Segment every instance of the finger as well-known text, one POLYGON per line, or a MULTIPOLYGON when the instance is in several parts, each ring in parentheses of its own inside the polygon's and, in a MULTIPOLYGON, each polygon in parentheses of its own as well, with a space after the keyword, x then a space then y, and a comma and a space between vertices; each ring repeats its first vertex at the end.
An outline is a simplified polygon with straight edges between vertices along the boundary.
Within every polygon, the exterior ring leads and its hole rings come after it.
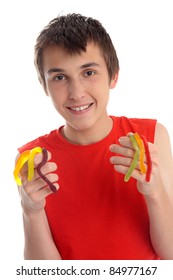
MULTIPOLYGON (((146 182, 145 181, 146 174, 141 174, 140 170, 136 169, 135 168, 130 177, 133 178, 142 183, 146 182)), ((127 167, 123 165, 114 165, 114 168, 116 171, 125 175, 128 171, 128 167, 127 167)))
MULTIPOLYGON (((126 147, 125 145, 127 145, 126 139, 125 142, 121 143, 123 144, 122 146, 117 144, 112 144, 110 147, 110 151, 116 154, 118 154, 126 157, 133 158, 135 152, 133 148, 126 147)), ((148 142, 148 145, 151 157, 153 161, 157 161, 157 149, 153 143, 148 142)), ((144 156, 144 162, 147 163, 146 154, 144 156)), ((126 138, 128 137, 124 137, 122 138, 126 138)))
MULTIPOLYGON (((43 157, 42 153, 39 153, 35 155, 34 160, 34 165, 35 167, 42 161, 43 157)), ((22 172, 28 172, 28 165, 26 162, 20 172, 22 175, 22 172)), ((48 160, 46 161, 50 161, 50 160, 52 156, 50 152, 48 151, 47 150, 48 154, 48 160)))
MULTIPOLYGON (((48 195, 52 194, 52 192, 49 187, 46 187, 42 189, 38 192, 34 193, 30 195, 28 195, 27 191, 26 193, 26 189, 22 186, 20 188, 21 201, 22 207, 26 210, 38 211, 39 210, 44 208, 46 202, 45 199, 48 195)), ((56 182, 55 185, 58 191, 59 187, 59 186, 56 182)))
POLYGON ((133 148, 132 148, 121 146, 117 144, 112 144, 110 147, 110 151, 116 154, 118 154, 126 157, 133 158, 134 155, 134 151, 135 152, 133 148))
MULTIPOLYGON (((38 180, 40 177, 37 172, 36 168, 35 167, 34 174, 34 175, 31 181, 28 181, 28 173, 26 169, 26 171, 22 170, 21 173, 21 178, 22 176, 21 180, 23 185, 25 186, 29 186, 31 189, 32 192, 32 188, 31 188, 35 180, 38 180)), ((52 162, 47 162, 42 168, 42 172, 47 178, 48 174, 52 173, 56 171, 57 167, 56 163, 52 162)), ((35 192, 36 191, 42 187, 43 186, 41 186, 37 184, 34 188, 35 192)), ((57 174, 56 175, 55 174, 56 178, 57 179, 51 179, 55 181, 56 180, 57 182, 59 178, 57 174)), ((39 183, 39 181, 36 182, 39 183)))
MULTIPOLYGON (((38 154, 37 154, 34 159, 34 165, 36 166, 42 161, 43 157, 42 153, 38 154)), ((49 161, 50 160, 52 156, 50 152, 48 150, 47 152, 48 157, 47 161, 49 161)))
MULTIPOLYGON (((49 186, 46 185, 37 192, 33 194, 30 196, 33 202, 33 199, 35 203, 36 203, 43 200, 49 195, 53 193, 49 186)), ((55 182, 54 185, 57 191, 59 188, 59 184, 55 182)))
MULTIPOLYGON (((54 193, 49 186, 46 185, 45 187, 40 190, 41 193, 46 195, 46 196, 52 193, 54 193)), ((55 183, 52 184, 55 186, 56 190, 59 190, 60 187, 59 184, 55 182, 55 183)))
MULTIPOLYGON (((110 162, 115 165, 121 165, 125 166, 129 168, 132 162, 132 158, 122 157, 118 156, 114 156, 110 158, 110 162)), ((140 170, 140 164, 138 161, 136 168, 138 170, 140 170)))
MULTIPOLYGON (((54 162, 48 162, 43 166, 42 165, 41 170, 44 175, 51 173, 54 173, 57 169, 57 164, 54 162)), ((40 178, 40 176, 39 176, 36 168, 35 167, 33 179, 31 180, 34 180, 40 178)))
MULTIPOLYGON (((44 199, 45 198, 49 195, 53 193, 49 186, 46 185, 46 186, 42 188, 39 192, 39 195, 41 199, 44 199)), ((57 190, 59 189, 59 184, 55 182, 56 183, 53 183, 57 190)))
MULTIPOLYGON (((131 175, 131 177, 132 177, 138 181, 143 184, 149 184, 146 181, 146 173, 144 174, 142 174, 139 166, 139 162, 137 166, 134 170, 131 175)), ((128 170, 129 170, 129 166, 126 166, 123 161, 123 164, 116 164, 114 165, 114 169, 118 172, 122 173, 123 174, 127 174, 128 170)), ((158 169, 158 163, 156 159, 154 162, 153 160, 153 164, 152 167, 153 165, 151 172, 151 177, 153 177, 156 173, 158 169)), ((146 163, 146 168, 148 168, 147 164, 146 163)), ((120 163, 122 160, 121 158, 120 163)))
MULTIPOLYGON (((56 171, 57 167, 56 163, 52 162, 47 162, 41 169, 43 173, 50 173, 56 171)), ((25 165, 20 172, 20 175, 23 177, 27 177, 28 171, 28 167, 26 163, 25 165)), ((35 167, 35 169, 33 179, 37 178, 38 176, 36 169, 35 167)))
MULTIPOLYGON (((47 186, 46 182, 41 178, 40 177, 35 180, 30 181, 28 182, 27 178, 22 180, 22 183, 23 187, 26 191, 28 195, 32 195, 30 194, 35 193, 39 191, 47 186)), ((54 184, 57 183, 59 178, 57 174, 55 173, 50 173, 46 175, 47 179, 52 183, 54 184)))
POLYGON ((121 136, 118 140, 121 146, 127 147, 133 149, 133 146, 129 137, 130 136, 121 136))

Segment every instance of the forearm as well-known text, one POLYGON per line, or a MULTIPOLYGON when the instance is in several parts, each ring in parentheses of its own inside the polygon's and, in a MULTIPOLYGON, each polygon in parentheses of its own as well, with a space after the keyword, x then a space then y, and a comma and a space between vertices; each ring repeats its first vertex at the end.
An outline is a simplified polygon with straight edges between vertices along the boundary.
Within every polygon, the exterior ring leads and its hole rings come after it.
POLYGON ((152 198, 150 197, 146 197, 146 201, 148 209, 150 224, 150 231, 151 241, 156 252, 160 257, 162 259, 169 260, 167 259, 173 260, 173 207, 168 195, 164 189, 161 189, 158 194, 157 197, 152 198))
POLYGON ((55 245, 49 226, 46 215, 44 210, 41 210, 40 212, 32 214, 23 214, 24 232, 25 237, 25 241, 24 258, 28 260, 52 260, 61 259, 61 257, 56 246, 55 245))

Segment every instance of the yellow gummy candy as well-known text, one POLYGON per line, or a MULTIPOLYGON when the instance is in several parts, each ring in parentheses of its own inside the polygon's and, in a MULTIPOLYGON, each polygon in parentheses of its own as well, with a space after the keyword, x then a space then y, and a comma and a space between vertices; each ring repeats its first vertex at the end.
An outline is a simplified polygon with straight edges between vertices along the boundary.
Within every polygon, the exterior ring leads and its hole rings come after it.
POLYGON ((30 152, 30 154, 28 160, 28 181, 31 181, 34 175, 34 159, 36 154, 38 153, 42 153, 42 149, 40 147, 37 147, 33 148, 30 152))
POLYGON ((34 149, 24 151, 18 158, 15 166, 14 173, 13 171, 14 178, 16 182, 20 187, 22 184, 21 180, 19 176, 20 175, 20 171, 25 163, 28 161, 28 181, 31 181, 34 175, 34 159, 36 154, 42 152, 42 148, 38 147, 32 148, 34 149))
POLYGON ((144 162, 145 152, 145 148, 143 140, 141 138, 138 133, 134 133, 136 134, 130 134, 129 136, 134 149, 135 149, 135 152, 133 160, 124 178, 124 181, 127 182, 130 178, 132 174, 132 173, 136 167, 138 163, 138 159, 139 160, 140 168, 141 173, 144 174, 147 172, 146 167, 144 162))
POLYGON ((26 163, 29 157, 30 151, 31 150, 28 150, 24 151, 18 158, 15 166, 14 173, 13 171, 14 178, 16 182, 20 187, 22 184, 21 180, 19 176, 20 171, 25 163, 26 163))

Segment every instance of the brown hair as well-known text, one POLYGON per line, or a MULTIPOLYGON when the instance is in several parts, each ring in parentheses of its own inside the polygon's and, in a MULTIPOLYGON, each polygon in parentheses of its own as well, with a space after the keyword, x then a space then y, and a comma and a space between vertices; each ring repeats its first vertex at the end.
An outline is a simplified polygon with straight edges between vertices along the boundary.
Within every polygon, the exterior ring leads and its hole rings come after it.
POLYGON ((114 74, 118 72, 119 68, 119 63, 118 58, 110 37, 102 25, 99 21, 92 18, 83 16, 79 14, 73 14, 75 13, 64 16, 59 16, 54 19, 42 30, 37 39, 35 47, 35 58, 34 60, 40 82, 46 90, 45 78, 43 71, 43 64, 42 57, 43 51, 47 46, 54 45, 60 46, 66 49, 66 51, 70 54, 85 52, 86 48, 88 42, 92 42, 96 43, 99 47, 102 53, 106 63, 110 79, 110 81, 114 74))

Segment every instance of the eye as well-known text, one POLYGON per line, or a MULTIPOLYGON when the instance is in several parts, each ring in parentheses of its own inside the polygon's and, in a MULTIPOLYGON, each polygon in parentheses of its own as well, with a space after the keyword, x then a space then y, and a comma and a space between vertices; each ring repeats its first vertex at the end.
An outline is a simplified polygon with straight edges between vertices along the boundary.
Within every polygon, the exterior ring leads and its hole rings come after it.
POLYGON ((95 74, 95 72, 91 70, 89 70, 85 72, 85 76, 91 76, 95 74))
POLYGON ((54 79, 58 81, 61 81, 65 79, 64 75, 57 75, 54 79))

